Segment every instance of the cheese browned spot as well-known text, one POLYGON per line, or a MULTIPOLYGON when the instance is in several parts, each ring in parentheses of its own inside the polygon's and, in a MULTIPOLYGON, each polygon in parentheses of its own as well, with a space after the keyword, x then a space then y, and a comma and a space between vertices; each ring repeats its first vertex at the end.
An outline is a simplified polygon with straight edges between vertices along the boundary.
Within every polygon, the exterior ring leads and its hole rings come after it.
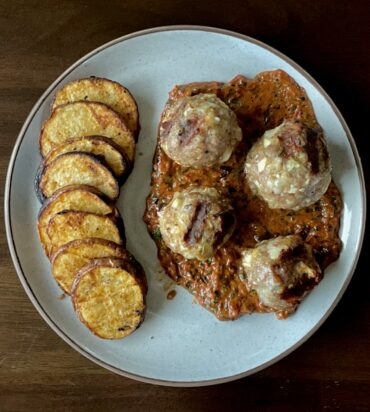
POLYGON ((228 160, 236 146, 242 140, 242 133, 235 115, 228 106, 213 94, 201 94, 189 97, 185 97, 175 101, 169 101, 162 117, 159 131, 161 146, 169 157, 182 166, 207 167, 221 164, 228 160))
POLYGON ((246 178, 252 190, 266 201, 270 208, 277 208, 298 210, 317 202, 328 188, 331 178, 331 169, 329 155, 321 128, 312 129, 299 122, 284 121, 281 125, 271 130, 266 131, 263 135, 252 147, 248 153, 245 165, 245 172, 246 178))
POLYGON ((175 193, 170 203, 162 209, 159 215, 159 227, 164 241, 169 248, 173 251, 180 254, 189 259, 194 259, 204 260, 210 258, 218 247, 224 243, 230 236, 234 228, 234 216, 231 204, 228 200, 220 195, 215 188, 195 187, 191 187, 184 191, 175 193))

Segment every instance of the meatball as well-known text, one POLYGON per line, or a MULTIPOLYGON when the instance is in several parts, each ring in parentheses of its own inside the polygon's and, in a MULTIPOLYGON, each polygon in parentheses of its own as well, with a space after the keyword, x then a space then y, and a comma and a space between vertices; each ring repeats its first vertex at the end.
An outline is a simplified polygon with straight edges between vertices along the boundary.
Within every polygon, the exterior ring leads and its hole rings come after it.
POLYGON ((293 312, 306 293, 314 287, 322 279, 322 272, 312 253, 311 247, 307 244, 297 235, 289 235, 287 236, 281 236, 271 239, 263 241, 254 248, 246 249, 242 254, 242 265, 247 283, 251 290, 255 290, 262 305, 270 310, 277 312, 278 316, 284 317, 293 312))
POLYGON ((244 171, 251 190, 265 200, 270 208, 292 209, 297 210, 315 203, 326 191, 331 180, 331 168, 329 155, 321 129, 317 130, 308 128, 300 122, 284 121, 281 125, 271 130, 266 131, 262 137, 254 144, 248 153, 244 171))
POLYGON ((221 164, 229 159, 236 145, 242 138, 242 133, 235 114, 229 107, 214 94, 196 94, 198 95, 184 97, 169 103, 163 114, 159 129, 160 144, 165 153, 173 160, 183 166, 191 166, 196 168, 216 166, 221 164))
POLYGON ((170 203, 163 208, 159 213, 159 225, 163 240, 168 247, 173 251, 182 255, 188 259, 206 260, 214 255, 216 249, 227 241, 231 235, 235 224, 235 219, 232 206, 228 199, 222 197, 216 189, 203 187, 191 187, 183 191, 175 193, 170 203))

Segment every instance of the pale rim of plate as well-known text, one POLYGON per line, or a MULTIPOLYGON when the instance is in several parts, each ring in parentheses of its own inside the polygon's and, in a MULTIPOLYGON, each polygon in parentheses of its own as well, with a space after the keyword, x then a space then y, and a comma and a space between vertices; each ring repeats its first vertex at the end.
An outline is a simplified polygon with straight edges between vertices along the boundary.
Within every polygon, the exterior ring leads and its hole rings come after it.
POLYGON ((110 371, 122 376, 146 383, 176 387, 196 387, 220 384, 239 379, 253 374, 270 366, 293 352, 314 334, 325 321, 339 302, 348 286, 356 268, 364 238, 366 214, 366 203, 364 175, 359 154, 353 137, 342 115, 332 100, 316 80, 299 65, 282 53, 267 44, 243 34, 232 31, 214 27, 197 25, 170 25, 150 28, 138 31, 122 36, 104 44, 88 53, 74 63, 61 74, 46 90, 37 101, 27 117, 19 133, 11 155, 6 178, 4 196, 4 214, 6 234, 11 257, 19 279, 29 298, 41 316, 50 327, 57 334, 69 345, 88 359, 110 371), (274 358, 254 368, 238 374, 222 378, 198 381, 173 381, 151 378, 124 371, 101 360, 90 354, 63 332, 48 315, 37 299, 20 264, 18 257, 16 246, 13 239, 10 218, 10 190, 12 186, 13 171, 19 149, 25 134, 33 118, 46 99, 55 88, 64 78, 85 61, 104 50, 124 41, 137 37, 165 31, 197 31, 208 32, 233 37, 254 44, 276 55, 300 72, 327 101, 340 122, 346 134, 354 156, 361 187, 362 218, 360 224, 360 229, 358 247, 352 263, 351 271, 348 275, 344 284, 330 307, 317 324, 301 339, 285 351, 274 358))

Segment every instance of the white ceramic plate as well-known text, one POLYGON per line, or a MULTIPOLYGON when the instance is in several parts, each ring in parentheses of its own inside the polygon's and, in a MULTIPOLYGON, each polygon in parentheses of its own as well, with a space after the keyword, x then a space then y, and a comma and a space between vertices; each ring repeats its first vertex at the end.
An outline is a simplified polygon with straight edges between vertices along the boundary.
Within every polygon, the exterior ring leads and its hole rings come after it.
POLYGON ((228 381, 253 373, 282 358, 296 348, 317 330, 338 302, 349 282, 356 264, 363 237, 365 213, 364 183, 360 161, 353 139, 343 119, 331 100, 314 80, 296 64, 275 50, 255 40, 238 34, 211 28, 186 26, 182 27, 166 27, 134 33, 111 42, 88 54, 69 68, 50 86, 33 108, 20 133, 9 166, 5 195, 5 213, 7 234, 12 257, 21 282, 34 305, 46 321, 67 343, 90 359, 114 372, 143 381, 175 386, 198 386, 228 381), (236 321, 222 322, 196 304, 191 295, 178 287, 175 299, 167 300, 168 282, 160 272, 154 243, 150 238, 142 219, 146 196, 149 190, 152 155, 155 147, 157 123, 170 89, 176 84, 209 80, 228 81, 239 73, 251 78, 263 70, 284 69, 306 90, 313 103, 318 119, 325 131, 333 161, 333 176, 342 192, 345 204, 341 228, 343 250, 338 261, 329 267, 323 281, 304 301, 295 315, 284 321, 278 321, 273 314, 257 314, 243 317, 236 321), (145 322, 136 332, 125 340, 107 341, 94 337, 76 318, 69 298, 59 299, 61 292, 50 274, 50 267, 38 241, 35 223, 40 205, 34 193, 33 179, 40 160, 38 148, 38 137, 42 123, 49 115, 52 98, 57 88, 69 81, 92 75, 106 77, 125 84, 136 97, 140 111, 142 128, 137 149, 135 168, 122 190, 118 204, 127 228, 128 248, 144 266, 149 280, 148 310, 145 322))

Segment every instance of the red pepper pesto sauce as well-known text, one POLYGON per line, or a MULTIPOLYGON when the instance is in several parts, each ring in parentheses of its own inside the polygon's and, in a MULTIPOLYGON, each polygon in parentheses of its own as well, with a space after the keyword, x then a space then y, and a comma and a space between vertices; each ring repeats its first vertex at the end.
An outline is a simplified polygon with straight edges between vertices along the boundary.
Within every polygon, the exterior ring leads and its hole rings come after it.
MULTIPOLYGON (((144 220, 148 227, 149 232, 157 244, 159 260, 169 277, 192 293, 200 305, 211 311, 219 320, 229 320, 237 318, 245 313, 270 311, 261 305, 255 292, 248 289, 241 266, 241 250, 253 247, 260 241, 280 235, 297 234, 312 246, 316 258, 322 270, 338 258, 341 248, 341 242, 338 235, 342 205, 341 196, 333 181, 319 201, 309 207, 297 211, 278 209, 270 209, 263 200, 253 195, 243 175, 243 167, 247 153, 254 141, 269 129, 275 128, 285 119, 298 119, 310 127, 319 127, 312 106, 304 90, 285 71, 277 70, 261 73, 251 80, 239 75, 228 83, 211 82, 193 83, 174 87, 170 94, 167 105, 177 98, 202 93, 214 93, 235 112, 243 132, 243 138, 228 161, 220 166, 198 169, 180 166, 170 159, 158 145, 153 159, 152 186, 147 202, 144 220), (213 187, 232 200, 236 216, 236 229, 228 242, 218 249, 213 257, 206 261, 190 260, 171 251, 161 239, 158 220, 158 211, 170 201, 174 193, 190 185, 213 187)), ((279 317, 287 316, 279 313, 279 317)))

